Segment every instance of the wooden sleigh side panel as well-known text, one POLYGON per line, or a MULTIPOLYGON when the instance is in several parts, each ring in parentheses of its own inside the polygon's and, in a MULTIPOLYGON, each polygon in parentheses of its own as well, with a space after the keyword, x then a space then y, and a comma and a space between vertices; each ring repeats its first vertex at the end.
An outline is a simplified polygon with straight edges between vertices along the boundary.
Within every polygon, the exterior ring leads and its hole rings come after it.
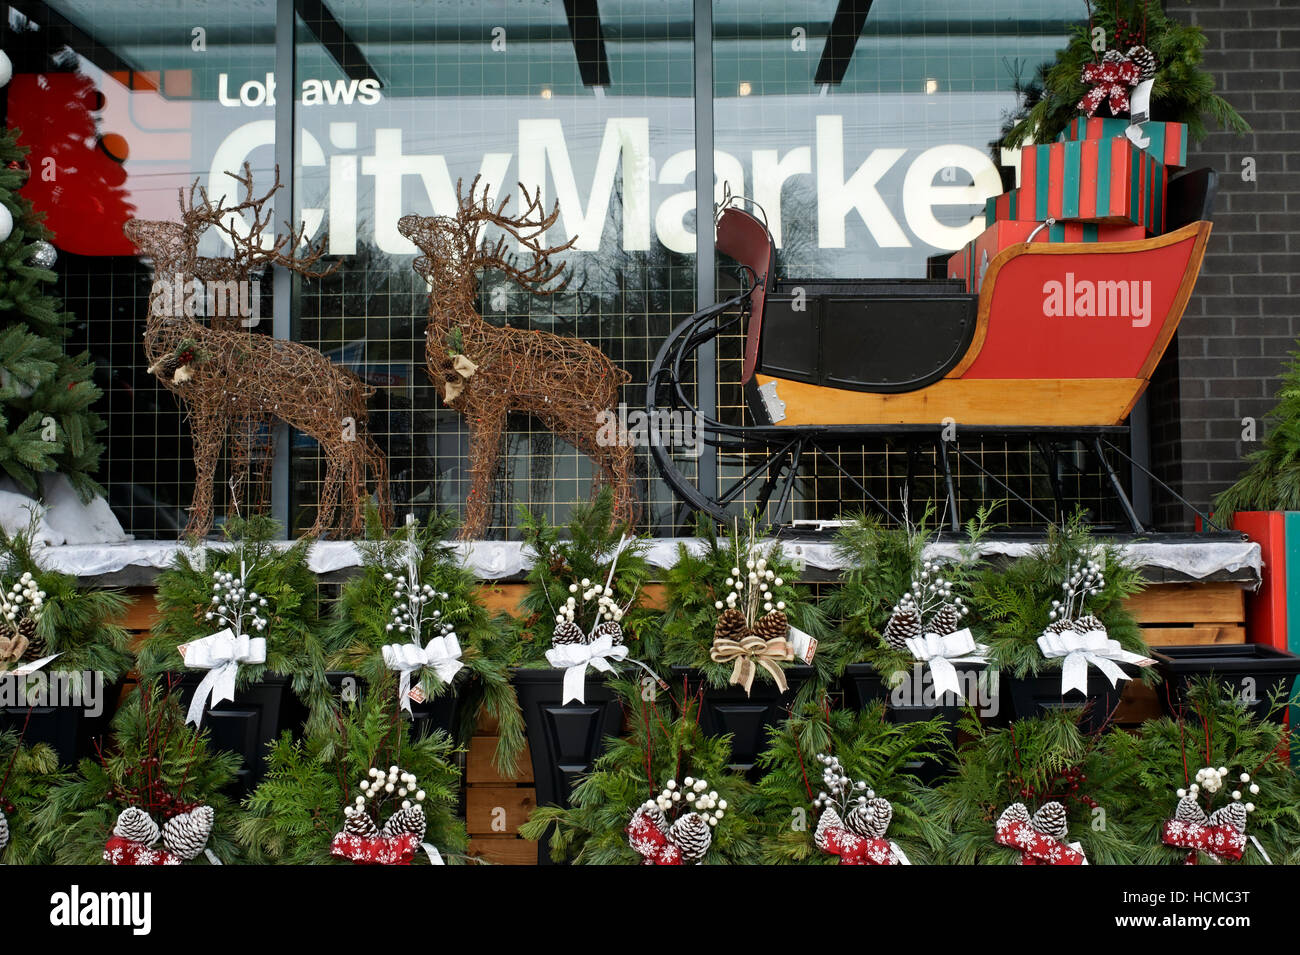
POLYGON ((1016 244, 990 259, 981 287, 976 329, 966 356, 942 379, 917 390, 900 393, 875 393, 833 388, 757 373, 754 380, 784 403, 784 416, 777 424, 784 427, 814 426, 937 425, 949 418, 965 426, 1020 427, 1091 427, 1119 425, 1128 417, 1175 332, 1195 284, 1212 224, 1201 220, 1160 236, 1132 242, 1016 244))

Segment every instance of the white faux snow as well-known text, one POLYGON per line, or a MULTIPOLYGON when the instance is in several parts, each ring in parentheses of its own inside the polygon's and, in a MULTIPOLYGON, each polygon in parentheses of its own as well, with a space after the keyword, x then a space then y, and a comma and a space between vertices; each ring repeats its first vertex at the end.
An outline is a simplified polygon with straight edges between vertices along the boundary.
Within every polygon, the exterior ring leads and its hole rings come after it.
POLYGON ((42 482, 45 504, 38 502, 19 489, 11 479, 0 480, 0 526, 10 535, 29 528, 33 512, 39 517, 36 536, 37 543, 49 546, 118 544, 131 541, 132 537, 126 534, 105 500, 99 496, 86 503, 82 502, 66 477, 61 474, 46 474, 42 482))

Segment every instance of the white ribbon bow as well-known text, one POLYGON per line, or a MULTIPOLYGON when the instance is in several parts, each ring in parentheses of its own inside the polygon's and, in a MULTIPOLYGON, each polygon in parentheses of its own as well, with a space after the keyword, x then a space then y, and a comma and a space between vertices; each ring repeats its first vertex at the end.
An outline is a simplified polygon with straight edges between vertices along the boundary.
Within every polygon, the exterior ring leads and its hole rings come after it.
POLYGON ((200 725, 205 707, 210 702, 212 706, 234 699, 237 675, 241 664, 263 664, 266 660, 266 638, 236 637, 229 628, 177 648, 188 668, 209 670, 196 689, 185 721, 196 726, 200 725))
POLYGON ((462 650, 454 633, 444 637, 432 638, 423 649, 413 643, 393 644, 382 646, 382 653, 386 668, 400 673, 399 692, 402 710, 411 711, 410 699, 412 674, 425 668, 433 668, 441 682, 448 685, 464 665, 461 661, 462 650))
POLYGON ((1123 650, 1118 641, 1109 638, 1104 630, 1095 630, 1082 634, 1071 631, 1060 633, 1046 632, 1036 640, 1046 659, 1065 657, 1062 666, 1062 696, 1074 689, 1086 695, 1089 663, 1098 668, 1109 680, 1112 686, 1130 677, 1118 666, 1119 662, 1148 666, 1155 662, 1148 658, 1123 650))
POLYGON ((976 642, 969 629, 963 629, 944 635, 928 632, 921 637, 909 638, 904 641, 916 660, 928 663, 932 675, 936 697, 952 692, 965 702, 954 662, 985 662, 988 647, 976 642))
POLYGON ((623 661, 628 655, 628 648, 624 645, 615 646, 611 636, 602 636, 589 644, 562 644, 546 651, 546 658, 553 667, 564 669, 562 706, 572 700, 581 703, 585 703, 585 673, 588 665, 601 672, 610 672, 614 669, 607 658, 617 661, 623 661))

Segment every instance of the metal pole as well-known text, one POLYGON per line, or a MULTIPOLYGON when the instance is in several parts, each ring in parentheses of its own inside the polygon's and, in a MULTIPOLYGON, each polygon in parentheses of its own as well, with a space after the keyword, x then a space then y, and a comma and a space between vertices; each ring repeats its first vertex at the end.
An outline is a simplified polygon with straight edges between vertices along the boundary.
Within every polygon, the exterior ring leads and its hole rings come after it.
MULTIPOLYGON (((696 184, 697 284, 696 309, 704 309, 716 302, 715 272, 715 238, 713 228, 714 179, 713 55, 712 47, 713 27, 712 0, 694 0, 694 55, 695 75, 694 98, 696 184)), ((717 419, 716 343, 710 340, 697 351, 698 409, 708 418, 717 419)), ((717 487, 718 465, 716 448, 707 448, 697 461, 698 475, 697 486, 711 497, 717 487)))
MULTIPOLYGON (((295 4, 293 0, 277 0, 275 36, 275 73, 279 94, 275 109, 275 161, 280 170, 284 187, 276 196, 276 211, 279 218, 293 221, 295 208, 296 96, 295 4)), ((286 536, 292 536, 290 525, 291 482, 290 467, 290 436, 288 426, 280 419, 274 423, 271 500, 272 517, 285 529, 286 536)), ((293 287, 292 274, 284 268, 273 266, 273 294, 272 333, 276 339, 289 339, 291 335, 291 314, 293 287)))

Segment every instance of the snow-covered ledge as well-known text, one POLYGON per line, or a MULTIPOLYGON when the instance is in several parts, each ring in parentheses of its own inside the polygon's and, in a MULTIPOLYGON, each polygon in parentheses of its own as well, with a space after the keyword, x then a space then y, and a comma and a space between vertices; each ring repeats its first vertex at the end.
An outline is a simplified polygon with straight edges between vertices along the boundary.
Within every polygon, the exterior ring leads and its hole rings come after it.
MULTIPOLYGON (((1157 541, 1131 542, 1122 546, 1131 561, 1146 570, 1152 579, 1235 580, 1249 586, 1258 585, 1262 568, 1261 548, 1251 541, 1183 539, 1167 542, 1157 541)), ((40 558, 46 566, 84 578, 109 578, 111 583, 127 585, 148 583, 157 571, 168 567, 183 543, 164 541, 133 541, 109 544, 74 544, 45 547, 40 558)), ((481 580, 501 580, 521 576, 530 565, 531 554, 522 542, 476 541, 459 545, 463 560, 481 580)), ((313 545, 308 562, 314 572, 324 575, 347 571, 360 565, 361 555, 354 542, 323 541, 313 545)), ((841 569, 830 540, 786 538, 781 541, 787 552, 813 571, 832 573, 841 569)), ((680 543, 697 551, 703 544, 696 538, 660 539, 649 542, 648 557, 651 564, 664 569, 675 563, 680 543)), ((993 540, 983 543, 981 550, 988 555, 1022 556, 1035 545, 1023 540, 993 540)), ((941 543, 929 547, 929 552, 939 556, 955 556, 957 544, 941 543)))

